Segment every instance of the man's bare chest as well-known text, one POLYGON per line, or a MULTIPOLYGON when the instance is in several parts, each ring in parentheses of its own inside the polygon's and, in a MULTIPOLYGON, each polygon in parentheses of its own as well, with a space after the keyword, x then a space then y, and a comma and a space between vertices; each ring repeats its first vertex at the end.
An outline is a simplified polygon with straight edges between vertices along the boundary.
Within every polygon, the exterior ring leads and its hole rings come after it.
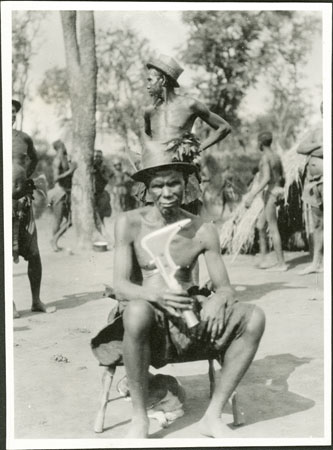
MULTIPOLYGON (((183 235, 177 234, 174 238, 171 243, 169 248, 171 256, 176 265, 177 265, 181 268, 188 269, 194 264, 198 256, 202 251, 202 247, 199 239, 188 235, 183 235)), ((146 230, 141 230, 138 234, 134 242, 134 249, 140 268, 146 270, 152 270, 155 268, 150 256, 142 247, 141 244, 142 238, 150 231, 146 230)), ((162 247, 163 243, 161 243, 162 247)))
POLYGON ((150 123, 151 129, 153 134, 161 130, 168 128, 190 131, 194 122, 195 117, 190 109, 186 105, 178 104, 176 105, 162 105, 158 107, 151 111, 150 116, 150 123))

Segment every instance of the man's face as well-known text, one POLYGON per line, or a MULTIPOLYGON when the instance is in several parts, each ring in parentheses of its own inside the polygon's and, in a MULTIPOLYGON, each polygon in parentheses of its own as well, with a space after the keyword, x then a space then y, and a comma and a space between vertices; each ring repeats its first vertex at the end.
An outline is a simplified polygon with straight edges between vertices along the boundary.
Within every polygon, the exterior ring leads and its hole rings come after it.
POLYGON ((158 72, 154 69, 149 69, 147 79, 147 88, 148 92, 151 97, 162 97, 163 91, 163 79, 158 72))
POLYGON ((95 163, 99 165, 103 162, 103 156, 101 152, 95 152, 94 159, 95 163))
POLYGON ((157 172, 153 175, 149 184, 149 192, 151 195, 154 203, 162 214, 178 208, 182 202, 185 185, 184 177, 182 173, 175 170, 162 170, 157 172))
POLYGON ((13 126, 16 120, 17 113, 16 109, 12 104, 12 124, 13 126))

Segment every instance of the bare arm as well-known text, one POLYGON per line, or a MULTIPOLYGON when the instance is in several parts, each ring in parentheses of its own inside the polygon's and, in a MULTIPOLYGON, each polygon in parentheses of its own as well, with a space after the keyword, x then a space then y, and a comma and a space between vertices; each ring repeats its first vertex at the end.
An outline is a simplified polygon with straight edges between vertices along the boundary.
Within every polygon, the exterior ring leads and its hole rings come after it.
POLYGON ((202 142, 200 149, 202 151, 210 147, 216 143, 222 141, 231 131, 231 127, 223 118, 209 110, 202 102, 195 101, 193 107, 195 114, 199 117, 206 123, 212 127, 215 131, 210 134, 207 139, 202 142))
POLYGON ((205 224, 205 243, 206 249, 204 254, 205 260, 210 278, 213 285, 216 293, 222 293, 232 297, 234 296, 234 291, 230 283, 229 277, 223 259, 222 260, 220 245, 218 235, 216 228, 213 224, 205 224))
POLYGON ((201 318, 202 322, 200 326, 200 331, 201 337, 205 332, 213 342, 217 336, 221 335, 224 326, 226 306, 235 303, 235 293, 230 283, 226 268, 223 261, 220 250, 220 246, 217 231, 213 224, 206 224, 205 229, 205 243, 206 249, 204 254, 207 267, 211 280, 215 289, 215 293, 209 299, 204 302, 201 312, 201 318))
POLYGON ((262 172, 262 179, 261 181, 256 188, 254 188, 252 192, 250 192, 245 202, 245 206, 248 207, 250 206, 254 198, 266 187, 270 180, 271 176, 269 163, 267 157, 263 154, 262 160, 262 164, 261 168, 262 172))
POLYGON ((145 134, 151 137, 152 135, 151 129, 150 114, 151 108, 146 108, 144 111, 144 122, 145 134))
POLYGON ((32 140, 28 135, 26 135, 27 149, 27 154, 29 158, 29 162, 26 171, 27 179, 31 176, 35 169, 37 165, 38 161, 37 153, 32 140))

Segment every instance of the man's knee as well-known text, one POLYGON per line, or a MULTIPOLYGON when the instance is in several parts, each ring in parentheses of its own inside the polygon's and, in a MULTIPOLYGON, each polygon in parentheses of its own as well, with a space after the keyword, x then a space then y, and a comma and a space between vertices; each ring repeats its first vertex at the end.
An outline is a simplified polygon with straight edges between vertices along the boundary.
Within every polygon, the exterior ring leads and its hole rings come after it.
POLYGON ((262 309, 256 306, 255 306, 253 310, 250 318, 247 324, 246 329, 246 333, 251 336, 254 340, 260 340, 264 331, 265 327, 265 315, 262 309))
POLYGON ((148 302, 139 300, 129 302, 125 309, 123 317, 124 324, 125 330, 129 335, 137 337, 144 334, 148 333, 153 323, 154 319, 154 312, 153 308, 148 302))

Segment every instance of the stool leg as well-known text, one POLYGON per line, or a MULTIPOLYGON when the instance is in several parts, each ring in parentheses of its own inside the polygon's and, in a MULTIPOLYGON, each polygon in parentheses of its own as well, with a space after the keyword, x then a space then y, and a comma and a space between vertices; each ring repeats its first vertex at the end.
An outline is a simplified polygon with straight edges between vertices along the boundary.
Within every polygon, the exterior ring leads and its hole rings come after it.
POLYGON ((102 390, 100 400, 100 406, 95 420, 94 427, 94 432, 99 433, 103 432, 104 422, 105 416, 108 400, 108 396, 116 369, 116 366, 111 366, 106 368, 103 374, 102 379, 102 390))
POLYGON ((236 426, 240 426, 244 424, 245 422, 245 416, 244 412, 240 406, 238 400, 238 395, 236 391, 234 391, 231 396, 230 395, 229 401, 231 404, 233 416, 233 425, 236 426))
POLYGON ((215 389, 215 375, 214 360, 210 359, 209 361, 208 359, 209 368, 208 372, 210 384, 210 397, 211 399, 215 389))

